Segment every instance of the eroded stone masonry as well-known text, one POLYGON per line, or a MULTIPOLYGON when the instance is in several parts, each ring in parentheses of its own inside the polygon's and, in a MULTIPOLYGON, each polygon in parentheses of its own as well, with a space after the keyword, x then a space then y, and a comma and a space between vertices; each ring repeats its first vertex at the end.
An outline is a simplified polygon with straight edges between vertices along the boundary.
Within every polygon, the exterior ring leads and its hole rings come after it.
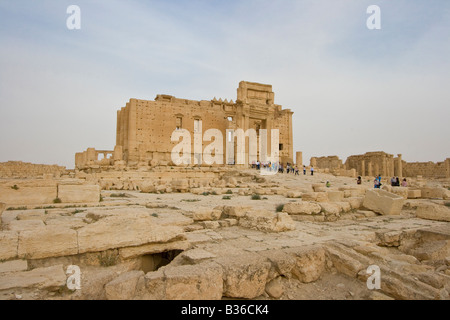
MULTIPOLYGON (((316 170, 315 175, 286 173, 264 176, 250 165, 230 165, 235 159, 223 153, 224 165, 195 165, 173 166, 170 156, 173 145, 169 138, 174 130, 185 129, 193 135, 211 128, 219 129, 224 135, 229 128, 280 129, 281 163, 293 163, 292 112, 275 105, 271 86, 241 81, 236 102, 224 100, 193 101, 160 95, 154 101, 132 100, 118 112, 116 148, 112 151, 90 149, 76 155, 76 169, 71 171, 61 167, 10 162, 0 165, 0 299, 18 300, 65 299, 98 299, 121 300, 131 299, 170 300, 252 299, 262 300, 337 299, 341 300, 418 299, 448 300, 450 289, 450 194, 449 159, 441 163, 406 163, 401 157, 378 152, 349 157, 345 163, 336 156, 310 159, 316 170), (389 180, 394 175, 408 178, 408 187, 391 187, 389 180), (374 266, 380 273, 380 288, 375 288, 370 285, 374 266), (374 189, 373 176, 382 174, 382 187, 374 189), (364 176, 359 185, 354 178, 358 175, 364 176)), ((303 166, 303 152, 295 152, 297 166, 303 166)), ((246 159, 252 155, 247 147, 246 159)))
MULTIPOLYGON (((283 110, 281 106, 275 104, 275 96, 271 85, 266 85, 248 82, 241 82, 237 91, 237 98, 236 102, 224 100, 195 101, 177 98, 167 95, 158 95, 154 101, 131 99, 117 114, 117 123, 116 146, 113 151, 96 150, 91 148, 82 153, 77 153, 75 160, 77 168, 81 169, 94 166, 145 166, 172 165, 171 152, 178 142, 172 142, 171 137, 174 130, 186 129, 193 135, 201 133, 202 138, 207 129, 216 129, 220 131, 223 137, 227 137, 227 129, 255 130, 259 136, 260 129, 267 129, 268 150, 271 150, 271 129, 279 129, 279 146, 281 162, 293 162, 292 112, 288 109, 283 110)), ((236 151, 231 157, 224 152, 222 164, 236 164, 236 151)), ((246 142, 245 159, 247 164, 250 150, 247 136, 246 142)), ((223 139, 223 150, 227 149, 227 139, 223 139)), ((204 143, 199 153, 203 152, 208 143, 204 143)), ((192 138, 192 157, 194 157, 194 142, 192 138)))

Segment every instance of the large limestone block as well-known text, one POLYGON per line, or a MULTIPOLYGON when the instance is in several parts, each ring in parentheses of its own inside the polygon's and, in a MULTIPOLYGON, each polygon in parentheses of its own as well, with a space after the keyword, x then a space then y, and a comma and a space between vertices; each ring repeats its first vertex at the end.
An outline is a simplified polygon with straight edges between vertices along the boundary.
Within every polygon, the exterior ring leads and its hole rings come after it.
POLYGON ((2 231, 4 232, 0 232, 0 260, 5 260, 12 259, 17 257, 18 237, 18 233, 14 231, 2 231))
POLYGON ((28 264, 27 260, 14 260, 12 261, 0 262, 0 274, 3 273, 26 271, 28 268, 28 264))
POLYGON ((218 259, 217 262, 223 266, 223 296, 231 298, 236 298, 253 299, 263 294, 265 290, 271 264, 268 260, 260 256, 251 254, 235 256, 232 259, 226 258, 218 259))
POLYGON ((144 280, 145 273, 142 271, 131 271, 123 274, 118 277, 105 285, 105 290, 106 296, 108 300, 129 300, 133 299, 136 293, 137 287, 139 282, 144 280))
POLYGON ((102 219, 95 223, 89 225, 78 230, 79 253, 104 251, 104 250, 128 247, 134 247, 152 243, 161 243, 179 240, 183 235, 183 229, 178 226, 161 226, 156 224, 149 218, 144 218, 116 217, 111 216, 102 219))
POLYGON ((221 266, 211 263, 206 264, 178 266, 176 267, 170 267, 164 270, 166 286, 166 292, 165 296, 167 300, 219 300, 222 298, 223 288, 223 272, 221 266))
POLYGON ((222 214, 222 210, 208 209, 200 209, 192 213, 193 214, 192 219, 195 221, 211 221, 219 220, 222 214))
POLYGON ((409 190, 408 193, 408 199, 416 199, 421 198, 422 195, 421 190, 409 190))
POLYGON ((327 192, 329 201, 334 202, 339 202, 343 201, 344 197, 344 192, 342 191, 329 191, 327 192))
POLYGON ((100 200, 100 185, 58 185, 58 198, 64 203, 98 203, 100 200))
POLYGON ((376 212, 383 215, 399 215, 403 207, 405 201, 403 197, 390 193, 384 190, 368 190, 364 199, 363 206, 368 209, 376 212))
POLYGON ((450 210, 449 208, 445 206, 432 203, 428 203, 430 204, 419 204, 416 211, 416 216, 419 218, 431 220, 444 221, 450 222, 450 210))
POLYGON ((321 212, 321 208, 318 204, 310 202, 304 201, 299 202, 289 203, 284 205, 283 212, 285 212, 291 215, 306 215, 317 214, 321 212))
POLYGON ((250 210, 251 210, 251 207, 239 206, 224 206, 223 211, 223 213, 227 216, 231 218, 239 218, 243 216, 250 210))
POLYGON ((48 204, 53 203, 53 201, 57 196, 57 190, 56 185, 52 186, 21 186, 16 190, 15 190, 8 186, 4 186, 0 188, 0 202, 4 203, 8 205, 27 205, 48 204))
POLYGON ((63 265, 58 265, 50 267, 42 268, 38 268, 30 271, 20 272, 13 273, 0 275, 0 290, 6 290, 16 288, 27 288, 50 289, 56 289, 62 287, 66 285, 66 275, 63 268, 63 265))
POLYGON ((19 258, 36 259, 40 259, 52 257, 69 256, 78 254, 77 232, 71 229, 58 226, 47 226, 45 227, 40 227, 33 230, 24 231, 20 232, 18 251, 19 258))
POLYGON ((341 211, 341 207, 339 204, 335 203, 320 203, 321 211, 325 213, 325 215, 334 215, 338 216, 341 211))
POLYGON ((326 253, 324 249, 318 246, 313 246, 311 247, 306 247, 299 249, 295 249, 289 250, 296 258, 296 262, 294 266, 291 271, 294 277, 300 281, 304 283, 309 283, 318 280, 325 270, 326 264, 326 253))
POLYGON ((406 200, 407 198, 408 200, 408 193, 409 189, 406 187, 393 187, 391 192, 402 197, 406 200))
POLYGON ((182 179, 178 180, 175 180, 171 182, 171 185, 172 189, 178 192, 186 192, 189 188, 189 183, 187 179, 182 179))
POLYGON ((348 197, 350 198, 345 198, 344 201, 349 203, 351 207, 351 209, 357 210, 361 208, 363 203, 364 199, 363 197, 348 197))
POLYGON ((253 229, 266 232, 283 232, 293 230, 295 229, 295 223, 287 213, 275 213, 267 211, 256 211, 252 212, 249 212, 239 220, 239 224, 241 227, 253 229))
POLYGON ((448 199, 448 190, 444 188, 434 187, 436 188, 430 187, 422 187, 424 188, 420 188, 422 198, 431 199, 448 199))

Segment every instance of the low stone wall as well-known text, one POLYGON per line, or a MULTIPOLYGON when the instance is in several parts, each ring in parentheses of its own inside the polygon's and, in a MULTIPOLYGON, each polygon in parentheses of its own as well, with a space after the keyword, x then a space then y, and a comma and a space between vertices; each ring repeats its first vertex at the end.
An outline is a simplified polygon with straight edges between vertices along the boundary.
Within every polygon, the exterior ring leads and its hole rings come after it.
POLYGON ((50 175, 56 177, 60 176, 66 172, 66 168, 62 166, 54 165, 46 165, 27 163, 22 162, 18 161, 11 161, 4 163, 0 163, 0 178, 26 178, 39 177, 45 175, 50 175))
POLYGON ((100 187, 97 185, 87 184, 83 181, 74 181, 38 180, 6 180, 0 182, 0 202, 4 203, 10 206, 39 205, 57 203, 98 203, 100 200, 100 187))

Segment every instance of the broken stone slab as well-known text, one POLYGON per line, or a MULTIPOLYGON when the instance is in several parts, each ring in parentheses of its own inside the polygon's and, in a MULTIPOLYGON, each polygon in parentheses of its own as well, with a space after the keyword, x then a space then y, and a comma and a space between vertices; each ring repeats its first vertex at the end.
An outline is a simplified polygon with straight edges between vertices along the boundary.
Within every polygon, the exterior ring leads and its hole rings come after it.
POLYGON ((198 248, 184 252, 181 257, 188 262, 190 264, 197 264, 209 259, 212 259, 217 257, 216 255, 205 250, 198 248))
POLYGON ((11 261, 1 262, 0 265, 0 274, 3 273, 26 271, 28 268, 28 264, 27 260, 13 260, 11 261))
POLYGON ((445 221, 450 222, 450 210, 449 208, 445 206, 432 203, 422 203, 417 206, 416 212, 416 216, 419 218, 423 219, 441 221, 445 221))
POLYGON ((105 292, 107 300, 129 300, 133 299, 136 293, 138 284, 140 280, 144 281, 145 272, 141 271, 131 271, 122 274, 118 277, 105 285, 105 292))
MULTIPOLYGON (((136 247, 131 247, 123 248, 119 249, 119 253, 121 258, 126 259, 130 259, 145 255, 158 253, 176 250, 180 250, 182 251, 186 250, 191 246, 189 241, 180 240, 182 241, 174 241, 166 243, 161 243, 149 244, 136 247)), ((186 238, 184 235, 180 235, 180 239, 186 238)))
POLYGON ((295 224, 291 217, 287 213, 283 212, 279 213, 275 213, 268 211, 256 211, 254 212, 249 212, 239 220, 239 225, 242 227, 261 231, 266 232, 283 232, 293 230, 295 230, 295 224))
POLYGON ((17 256, 18 241, 19 237, 17 232, 13 231, 4 231, 0 232, 0 260, 7 260, 16 258, 17 256))
POLYGON ((384 190, 368 190, 364 199, 363 206, 368 209, 374 211, 383 215, 400 215, 402 209, 405 202, 404 198, 384 190))
POLYGON ((20 234, 18 248, 18 255, 20 258, 33 259, 41 259, 45 258, 66 256, 79 254, 78 253, 77 231, 68 228, 57 226, 46 226, 44 227, 40 227, 33 230, 21 231, 20 234))
POLYGON ((120 248, 139 246, 152 243, 164 243, 179 240, 183 232, 183 228, 178 226, 162 226, 157 224, 150 218, 142 218, 130 219, 130 217, 114 217, 110 216, 102 219, 96 222, 86 226, 78 230, 78 235, 79 253, 96 252, 120 248))
POLYGON ((317 214, 321 212, 321 206, 315 203, 304 201, 300 201, 302 202, 294 202, 288 203, 284 205, 283 212, 285 212, 291 215, 308 215, 317 214))
POLYGON ((16 232, 32 230, 45 227, 45 223, 41 220, 12 220, 8 225, 8 229, 11 231, 18 231, 16 232))
POLYGON ((0 290, 5 290, 17 288, 27 288, 50 289, 57 289, 66 285, 66 275, 63 268, 63 264, 44 268, 38 268, 30 271, 18 272, 6 274, 0 274, 0 290))

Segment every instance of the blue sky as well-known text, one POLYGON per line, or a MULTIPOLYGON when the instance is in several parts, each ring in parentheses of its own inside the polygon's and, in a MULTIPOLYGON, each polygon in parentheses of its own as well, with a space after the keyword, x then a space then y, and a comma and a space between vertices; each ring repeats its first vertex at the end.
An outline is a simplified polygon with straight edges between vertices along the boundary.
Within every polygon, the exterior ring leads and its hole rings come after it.
POLYGON ((349 155, 381 150, 394 154, 401 153, 406 161, 441 161, 450 156, 450 89, 450 1, 354 0, 276 1, 262 0, 221 1, 216 0, 136 1, 99 0, 93 1, 0 0, 0 162, 11 160, 64 165, 70 168, 74 166, 74 154, 90 147, 112 150, 115 144, 116 112, 131 98, 153 100, 157 94, 170 94, 180 98, 208 101, 214 97, 235 100, 238 83, 243 80, 272 84, 276 103, 294 111, 294 151, 303 151, 305 161, 314 156, 339 155, 344 161, 349 155), (73 3, 81 8, 81 30, 67 30, 67 7, 73 3), (381 30, 370 30, 366 27, 367 9, 371 4, 381 7, 381 30))

